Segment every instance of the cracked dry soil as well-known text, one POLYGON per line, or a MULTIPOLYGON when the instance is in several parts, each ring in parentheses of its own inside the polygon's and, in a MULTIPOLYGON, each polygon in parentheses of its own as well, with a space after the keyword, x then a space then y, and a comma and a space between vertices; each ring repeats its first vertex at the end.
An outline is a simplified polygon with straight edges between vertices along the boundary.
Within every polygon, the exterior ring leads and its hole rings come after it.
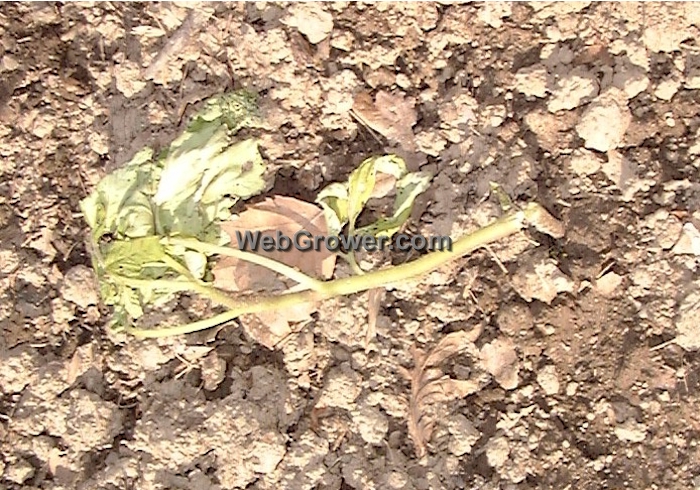
MULTIPOLYGON (((335 3, 291 4, 268 2, 255 4, 3 3, 0 16, 0 489, 498 489, 700 488, 700 274, 700 114, 700 7, 691 3, 335 3), (489 195, 489 182, 498 182, 517 203, 536 199, 564 222, 567 234, 558 241, 532 232, 508 239, 412 283, 386 291, 379 308, 375 335, 366 339, 367 301, 362 295, 327 302, 276 351, 259 346, 238 323, 184 338, 139 341, 110 333, 105 327, 109 312, 100 305, 85 246, 86 228, 77 204, 107 171, 124 163, 144 145, 167 145, 203 98, 240 86, 258 92, 265 125, 256 133, 269 166, 270 192, 311 200, 326 183, 343 180, 363 158, 391 151, 404 157, 412 169, 431 170, 436 178, 408 228, 416 234, 459 236, 497 217, 498 201, 489 195), (411 346, 428 351, 453 332, 475 332, 473 349, 442 362, 439 369, 452 379, 475 382, 472 394, 427 406, 434 424, 422 457, 408 431, 411 385, 400 373, 412 367, 411 346)), ((153 323, 182 322, 209 313, 209 304, 185 296, 154 315, 153 323)), ((365 258, 366 262, 402 262, 412 257, 365 258)))

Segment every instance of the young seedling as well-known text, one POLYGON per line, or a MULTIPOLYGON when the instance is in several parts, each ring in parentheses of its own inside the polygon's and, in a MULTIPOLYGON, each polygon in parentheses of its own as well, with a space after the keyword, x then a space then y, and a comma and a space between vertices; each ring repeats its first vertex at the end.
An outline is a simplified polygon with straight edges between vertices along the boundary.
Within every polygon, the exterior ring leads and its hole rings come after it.
MULTIPOLYGON (((216 97, 207 102, 182 135, 157 157, 150 148, 141 151, 124 167, 105 177, 92 194, 81 202, 81 207, 92 232, 89 244, 104 303, 114 306, 113 326, 141 338, 180 335, 210 328, 247 314, 259 314, 402 283, 421 276, 488 244, 518 232, 531 225, 558 238, 563 234, 560 224, 539 204, 531 203, 520 210, 512 211, 493 223, 453 242, 452 249, 431 252, 407 263, 367 272, 360 269, 351 250, 344 255, 357 275, 345 278, 321 280, 275 259, 236 248, 231 237, 222 232, 221 225, 231 219, 231 207, 238 201, 262 192, 264 165, 254 139, 233 143, 232 138, 240 128, 256 122, 254 98, 244 91, 216 97), (213 286, 212 265, 226 256, 262 266, 294 282, 295 286, 280 294, 235 297, 213 286), (227 310, 213 317, 174 327, 146 329, 135 326, 133 321, 143 315, 144 307, 161 304, 181 292, 199 293, 227 310)), ((347 183, 330 185, 319 194, 317 202, 322 207, 329 235, 338 235, 346 225, 349 235, 393 236, 409 217, 415 198, 429 186, 430 176, 423 173, 408 173, 401 158, 389 155, 366 160, 351 175, 347 183), (395 179, 396 195, 393 214, 364 227, 356 228, 356 221, 370 198, 375 194, 378 175, 395 179)))

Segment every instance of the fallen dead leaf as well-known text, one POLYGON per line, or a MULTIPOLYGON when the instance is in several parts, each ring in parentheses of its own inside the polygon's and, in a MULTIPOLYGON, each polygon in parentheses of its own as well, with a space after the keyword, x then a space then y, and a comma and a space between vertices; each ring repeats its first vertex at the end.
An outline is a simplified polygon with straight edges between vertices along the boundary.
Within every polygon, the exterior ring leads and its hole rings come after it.
POLYGON ((368 92, 360 92, 355 96, 352 111, 359 121, 382 135, 392 142, 400 145, 409 151, 416 151, 416 146, 412 127, 417 123, 417 115, 414 101, 401 95, 396 95, 381 91, 376 96, 374 101, 368 92))
MULTIPOLYGON (((276 239, 279 232, 290 239, 299 231, 307 231, 313 236, 327 236, 327 229, 323 211, 313 204, 290 197, 277 196, 251 206, 232 220, 223 224, 222 229, 231 239, 232 246, 239 247, 236 233, 260 232, 260 236, 270 236, 276 239)), ((225 257, 216 264, 213 271, 215 277, 214 286, 229 291, 278 291, 286 289, 292 285, 267 268, 231 257, 225 257)), ((291 308, 242 316, 241 320, 248 334, 261 344, 271 349, 292 332, 289 322, 304 322, 315 309, 314 304, 304 303, 291 308)), ((292 246, 288 251, 276 250, 266 252, 261 249, 256 252, 261 255, 295 268, 315 278, 327 279, 332 275, 335 267, 336 255, 323 247, 318 251, 299 251, 292 246)))
POLYGON ((473 380, 457 380, 445 375, 437 365, 443 362, 449 357, 461 352, 470 351, 473 356, 478 352, 474 342, 482 330, 478 328, 468 332, 459 331, 448 334, 427 354, 415 347, 411 350, 415 363, 411 371, 402 368, 401 373, 411 384, 411 393, 409 401, 408 422, 408 431, 419 458, 425 455, 427 443, 431 436, 435 421, 433 407, 436 403, 448 401, 467 396, 480 388, 480 382, 473 380))
MULTIPOLYGON (((231 239, 232 246, 238 247, 237 233, 242 235, 247 232, 260 232, 260 236, 269 236, 277 239, 278 232, 291 239, 298 231, 306 231, 313 236, 326 236, 327 229, 322 209, 313 204, 290 197, 276 196, 248 208, 230 221, 222 224, 222 229, 231 239)), ((275 273, 264 267, 231 257, 227 257, 220 260, 214 268, 215 286, 228 291, 269 291, 285 289, 289 286, 275 273)), ((258 254, 296 268, 310 276, 326 279, 332 275, 335 265, 336 255, 323 247, 318 251, 299 251, 292 246, 289 251, 275 250, 268 252, 259 249, 258 254)))

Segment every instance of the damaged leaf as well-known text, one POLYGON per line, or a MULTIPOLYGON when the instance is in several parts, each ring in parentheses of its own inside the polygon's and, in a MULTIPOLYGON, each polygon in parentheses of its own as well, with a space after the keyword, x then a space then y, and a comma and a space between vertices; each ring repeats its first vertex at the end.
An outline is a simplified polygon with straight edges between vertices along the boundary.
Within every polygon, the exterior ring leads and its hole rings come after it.
MULTIPOLYGON (((260 255, 297 269, 310 276, 321 279, 328 279, 334 272, 336 256, 323 246, 318 250, 299 251, 292 242, 281 243, 282 237, 293 241, 296 234, 302 232, 301 243, 305 244, 304 237, 327 236, 327 230, 323 212, 317 205, 290 197, 276 196, 249 207, 242 213, 221 225, 223 231, 229 239, 231 247, 253 251, 260 255), (275 240, 282 246, 269 251, 262 249, 263 236, 275 240)), ((219 260, 213 269, 215 287, 230 291, 279 291, 288 289, 291 285, 285 282, 269 269, 234 257, 226 257, 219 260)), ((259 342, 271 348, 292 331, 288 323, 308 320, 315 307, 312 303, 302 303, 296 306, 242 317, 242 321, 249 334, 259 342)))
MULTIPOLYGON (((323 211, 316 205, 290 197, 282 196, 275 196, 249 207, 240 214, 220 225, 232 247, 255 252, 259 255, 267 257, 297 269, 313 277, 327 279, 333 274, 336 255, 322 246, 317 250, 302 251, 297 249, 292 241, 298 232, 301 245, 309 243, 307 237, 326 236, 327 230, 323 211), (263 249, 263 237, 268 237, 281 246, 268 251, 263 249)), ((277 274, 267 268, 231 257, 226 257, 219 260, 213 270, 215 277, 214 286, 230 291, 250 290, 257 291, 272 291, 290 287, 279 279, 277 274)))
POLYGON ((432 178, 429 174, 423 173, 411 173, 406 175, 396 182, 397 195, 396 196, 393 215, 389 217, 382 217, 374 223, 357 229, 358 234, 366 234, 374 236, 384 236, 391 237, 401 228, 411 215, 413 204, 416 198, 428 188, 432 178))
POLYGON ((374 101, 368 92, 360 92, 355 96, 352 111, 353 115, 362 123, 387 138, 390 142, 398 144, 410 151, 416 151, 416 146, 412 127, 417 123, 417 115, 414 101, 401 95, 392 94, 384 91, 378 91, 374 101))
POLYGON ((264 165, 254 140, 232 143, 231 136, 254 117, 254 97, 246 92, 235 92, 208 100, 183 133, 164 151, 157 155, 149 148, 142 149, 125 165, 103 178, 92 193, 80 202, 80 207, 91 230, 90 248, 104 303, 115 307, 113 323, 123 327, 142 315, 144 307, 166 301, 176 292, 188 289, 188 284, 194 285, 207 274, 208 260, 205 255, 178 247, 164 247, 161 240, 178 236, 195 238, 204 242, 218 245, 223 241, 218 223, 230 217, 230 207, 237 201, 262 192, 264 165))
POLYGON ((334 183, 321 190, 316 200, 324 209, 330 234, 339 234, 344 226, 348 223, 351 234, 367 234, 375 236, 393 236, 409 217, 416 197, 426 190, 432 177, 424 172, 408 173, 404 161, 395 155, 388 155, 380 157, 373 157, 366 160, 355 170, 351 174, 347 183, 334 183), (396 194, 393 213, 390 217, 384 217, 371 224, 355 230, 355 224, 369 199, 375 195, 386 194, 385 184, 387 180, 385 176, 395 178, 396 194), (379 192, 375 192, 378 180, 381 187, 379 192))
POLYGON ((365 334, 364 345, 365 352, 369 352, 369 346, 376 336, 376 327, 381 304, 386 292, 385 288, 373 288, 367 292, 368 308, 368 313, 367 326, 365 334))
POLYGON ((478 381, 468 380, 457 380, 445 375, 438 365, 450 357, 463 352, 467 352, 473 356, 477 354, 477 349, 474 343, 480 332, 479 328, 469 332, 459 331, 448 334, 431 350, 427 354, 415 347, 412 350, 414 365, 411 371, 402 368, 403 375, 411 382, 411 394, 409 399, 408 422, 408 429, 409 435, 414 444, 418 457, 424 456, 427 449, 427 444, 431 436, 436 417, 433 409, 435 404, 464 397, 477 391, 482 386, 478 381))

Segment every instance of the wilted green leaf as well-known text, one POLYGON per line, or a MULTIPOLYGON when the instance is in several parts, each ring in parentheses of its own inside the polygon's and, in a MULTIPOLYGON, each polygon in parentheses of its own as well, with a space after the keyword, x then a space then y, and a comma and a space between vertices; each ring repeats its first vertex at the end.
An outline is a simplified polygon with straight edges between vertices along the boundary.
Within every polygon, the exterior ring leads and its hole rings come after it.
POLYGON ((123 167, 104 177, 93 192, 81 202, 81 208, 91 229, 91 246, 94 266, 101 282, 100 289, 104 303, 115 307, 114 321, 119 325, 142 315, 144 306, 164 302, 188 280, 206 277, 208 264, 206 256, 183 250, 164 249, 162 239, 171 236, 186 236, 219 246, 223 239, 218 223, 231 217, 230 208, 240 199, 245 199, 262 191, 265 184, 262 177, 265 169, 255 141, 247 140, 236 143, 231 141, 231 135, 256 117, 255 98, 248 92, 235 92, 210 99, 178 138, 156 158, 151 149, 145 148, 123 167))
POLYGON ((348 191, 347 184, 336 183, 332 183, 322 190, 317 197, 316 202, 322 206, 326 220, 329 234, 334 235, 338 235, 343 228, 344 224, 348 222, 348 191))
POLYGON ((348 182, 331 184, 320 192, 316 201, 323 207, 330 234, 338 234, 346 224, 350 224, 351 232, 359 234, 370 234, 376 236, 391 236, 396 233, 409 217, 415 198, 427 189, 431 176, 422 172, 408 173, 404 161, 395 155, 386 155, 379 157, 373 157, 366 160, 350 175, 348 182), (380 220, 354 231, 355 222, 371 197, 376 184, 378 172, 396 177, 396 197, 393 216, 378 219, 380 220))
POLYGON ((198 279, 202 279, 206 272, 207 262, 207 258, 204 254, 197 252, 188 250, 183 253, 185 263, 192 276, 198 279))
POLYGON ((348 182, 348 202, 347 206, 349 223, 352 231, 354 231, 354 225, 356 221, 370 197, 374 188, 376 180, 376 163, 377 159, 373 158, 364 161, 356 170, 351 173, 348 182))
POLYGON ((393 155, 385 155, 383 156, 372 159, 377 173, 378 172, 388 174, 393 176, 398 179, 407 174, 407 169, 404 161, 400 157, 393 155))
POLYGON ((159 236, 151 236, 129 240, 118 240, 106 246, 104 252, 104 267, 107 272, 116 275, 131 278, 139 278, 143 277, 144 273, 155 268, 163 268, 167 267, 165 262, 166 252, 162 245, 159 236))
POLYGON ((241 128, 248 125, 253 121, 258 118, 258 110, 256 100, 256 94, 243 90, 239 90, 210 98, 205 103, 188 127, 188 131, 195 132, 199 130, 199 125, 214 121, 219 121, 228 127, 230 134, 234 134, 241 128))
POLYGON ((249 139, 232 146, 214 158, 207 169, 203 172, 202 183, 194 198, 205 204, 217 203, 227 194, 238 198, 245 199, 259 193, 264 184, 263 176, 265 168, 262 158, 258 151, 257 142, 249 139))
POLYGON ((227 126, 211 123, 202 126, 200 131, 193 133, 186 132, 172 143, 164 161, 164 166, 157 190, 153 200, 156 205, 168 209, 176 209, 183 202, 192 200, 195 193, 200 187, 203 176, 212 160, 228 145, 227 126))
POLYGON ((391 237, 397 232, 410 216, 415 199, 429 187, 432 176, 424 172, 408 173, 396 183, 397 192, 394 207, 394 213, 391 217, 381 218, 374 223, 361 228, 357 230, 357 234, 367 234, 375 236, 384 236, 391 237))
MULTIPOLYGON (((139 195, 149 191, 148 175, 154 173, 150 161, 153 153, 150 148, 145 148, 139 152, 123 167, 104 177, 98 184, 94 192, 80 202, 80 207, 92 231, 92 235, 96 239, 108 233, 115 233, 119 230, 128 235, 140 236, 121 220, 131 212, 128 201, 138 202, 140 199, 139 195)), ((143 219, 129 217, 138 227, 142 227, 143 219)))

